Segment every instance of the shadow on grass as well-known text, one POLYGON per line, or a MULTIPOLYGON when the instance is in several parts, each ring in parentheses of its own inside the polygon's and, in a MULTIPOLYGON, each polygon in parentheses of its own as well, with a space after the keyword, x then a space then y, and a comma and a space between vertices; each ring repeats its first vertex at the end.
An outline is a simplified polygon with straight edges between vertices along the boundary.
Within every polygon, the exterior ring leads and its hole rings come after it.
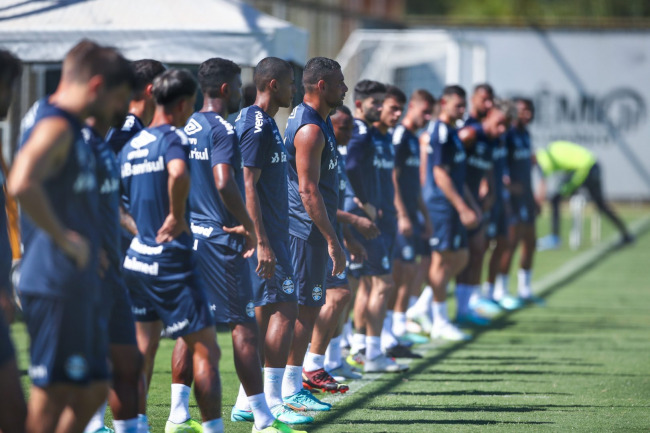
MULTIPOLYGON (((416 420, 411 419, 407 420, 369 420, 329 422, 329 424, 342 426, 347 425, 353 425, 356 427, 366 425, 411 425, 415 424, 436 425, 497 425, 501 424, 518 425, 552 425, 555 423, 549 422, 525 421, 520 422, 514 421, 484 420, 433 420, 429 419, 423 420, 416 420)), ((316 431, 318 426, 313 426, 317 428, 310 428, 310 431, 316 431)), ((344 432, 347 430, 339 430, 338 431, 344 432)))
POLYGON ((514 392, 500 391, 488 391, 466 390, 462 391, 454 391, 432 392, 417 391, 411 392, 407 391, 401 392, 387 392, 383 395, 406 396, 480 396, 519 396, 526 395, 533 396, 540 395, 544 396, 551 395, 561 395, 566 396, 573 395, 569 393, 547 392, 538 393, 534 392, 522 392, 518 391, 514 392))

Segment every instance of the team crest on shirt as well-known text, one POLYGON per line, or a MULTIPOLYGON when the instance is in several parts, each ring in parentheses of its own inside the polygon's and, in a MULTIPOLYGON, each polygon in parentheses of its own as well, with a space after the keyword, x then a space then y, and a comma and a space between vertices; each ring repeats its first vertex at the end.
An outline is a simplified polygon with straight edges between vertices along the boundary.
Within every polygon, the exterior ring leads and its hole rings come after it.
POLYGON ((87 361, 83 356, 76 354, 69 356, 65 362, 65 368, 66 374, 71 380, 78 381, 84 379, 87 375, 89 370, 87 361))
POLYGON ((318 301, 322 299, 323 295, 323 290, 321 285, 316 285, 312 290, 312 298, 314 301, 318 301))
POLYGON ((287 277, 282 284, 282 289, 284 293, 289 294, 293 294, 295 289, 294 284, 291 278, 287 277))
POLYGON ((251 300, 246 306, 246 312, 247 316, 252 318, 253 317, 255 316, 255 308, 253 303, 251 300))
POLYGON ((390 262, 387 256, 385 256, 382 258, 382 262, 381 262, 383 269, 388 270, 390 267, 390 262))
POLYGON ((406 246, 404 246, 402 250, 402 256, 404 260, 412 260, 414 256, 414 250, 412 246, 408 245, 406 246))

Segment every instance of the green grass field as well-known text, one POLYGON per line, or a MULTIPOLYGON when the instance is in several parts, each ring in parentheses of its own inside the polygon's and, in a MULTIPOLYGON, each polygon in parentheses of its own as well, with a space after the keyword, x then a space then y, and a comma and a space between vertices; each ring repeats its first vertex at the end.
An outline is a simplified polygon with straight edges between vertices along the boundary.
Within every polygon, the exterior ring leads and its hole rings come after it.
MULTIPOLYGON (((409 372, 401 375, 366 375, 363 380, 351 383, 351 391, 344 396, 327 396, 334 405, 332 412, 317 415, 315 423, 305 428, 310 432, 365 432, 495 431, 502 432, 538 431, 650 431, 650 255, 650 234, 640 237, 635 245, 609 254, 594 266, 567 283, 553 288, 544 295, 547 304, 543 307, 534 306, 501 317, 490 327, 476 334, 473 341, 438 345, 430 343, 420 348, 425 358, 412 364, 409 372)), ((149 416, 154 433, 162 432, 168 414, 172 340, 161 342, 153 383, 149 395, 149 416)), ((250 432, 251 424, 229 422, 229 413, 237 394, 238 383, 232 361, 232 349, 228 333, 220 333, 218 337, 224 354, 220 365, 223 388, 223 410, 226 432, 250 432)), ((586 223, 586 244, 576 253, 564 246, 560 250, 540 253, 536 259, 535 280, 539 281, 591 247, 586 223)), ((21 369, 27 368, 27 339, 23 325, 19 323, 13 326, 13 335, 19 349, 21 369)), ((627 221, 634 221, 649 214, 647 206, 618 207, 627 221)), ((543 215, 537 228, 542 236, 548 232, 548 219, 543 215)), ((612 227, 603 220, 603 239, 612 238, 612 227)), ((198 409, 192 400, 192 414, 199 419, 198 409)), ((569 231, 568 220, 562 230, 569 231)))

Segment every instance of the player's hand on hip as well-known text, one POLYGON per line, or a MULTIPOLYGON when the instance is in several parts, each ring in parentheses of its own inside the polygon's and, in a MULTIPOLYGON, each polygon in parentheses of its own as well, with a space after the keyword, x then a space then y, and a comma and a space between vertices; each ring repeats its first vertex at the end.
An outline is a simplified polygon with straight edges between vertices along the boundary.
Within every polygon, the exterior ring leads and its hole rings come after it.
POLYGON ((262 278, 268 279, 273 277, 275 271, 276 261, 276 257, 273 251, 267 241, 265 242, 259 242, 257 246, 257 251, 258 265, 256 269, 256 273, 262 278))
POLYGON ((345 270, 346 262, 346 258, 338 239, 334 239, 332 242, 328 242, 328 252, 333 262, 333 268, 332 275, 335 276, 340 275, 345 270))
POLYGON ((239 225, 234 227, 229 227, 223 226, 222 228, 226 233, 239 235, 244 237, 244 246, 242 254, 243 258, 250 258, 254 253, 257 246, 257 236, 253 230, 247 230, 244 225, 239 225))
POLYGON ((467 208, 458 213, 462 224, 468 229, 472 229, 478 226, 481 216, 479 211, 475 211, 470 208, 467 208))
POLYGON ((409 217, 405 215, 402 215, 398 216, 398 232, 402 235, 408 237, 412 236, 413 234, 413 226, 409 217))
POLYGON ((90 259, 90 246, 88 241, 78 233, 70 230, 65 233, 62 244, 60 246, 64 253, 71 258, 79 269, 85 268, 90 259))
POLYGON ((182 234, 183 232, 190 233, 190 231, 186 221, 183 219, 179 220, 172 214, 168 214, 161 228, 157 231, 156 242, 159 244, 170 242, 182 234))
POLYGON ((380 232, 378 228, 369 218, 363 217, 358 217, 353 225, 356 230, 366 239, 370 240, 375 238, 379 236, 380 232))

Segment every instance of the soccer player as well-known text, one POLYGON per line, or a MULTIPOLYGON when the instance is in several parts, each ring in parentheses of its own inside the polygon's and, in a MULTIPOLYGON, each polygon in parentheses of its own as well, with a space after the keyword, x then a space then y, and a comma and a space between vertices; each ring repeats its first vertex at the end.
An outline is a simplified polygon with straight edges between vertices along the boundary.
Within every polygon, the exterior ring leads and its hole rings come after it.
POLYGON ((605 200, 602 187, 602 177, 600 165, 594 155, 584 147, 568 141, 554 141, 545 148, 538 149, 535 154, 537 164, 541 170, 542 176, 547 177, 555 173, 562 173, 563 177, 557 191, 553 195, 551 199, 552 209, 552 233, 546 238, 540 239, 540 248, 547 249, 553 249, 558 247, 560 243, 560 225, 559 208, 561 200, 572 195, 580 188, 586 189, 597 208, 602 213, 611 221, 618 230, 621 236, 621 244, 627 244, 633 242, 634 238, 629 232, 622 220, 605 200))
POLYGON ((406 332, 406 310, 408 306, 410 293, 419 293, 419 288, 412 285, 422 282, 415 277, 418 272, 417 258, 428 254, 424 245, 432 234, 432 227, 429 215, 422 197, 420 178, 420 152, 417 131, 426 126, 431 119, 435 100, 427 90, 417 89, 411 96, 407 111, 401 124, 396 127, 393 136, 393 141, 395 156, 395 169, 393 179, 395 194, 395 204, 397 211, 398 232, 396 238, 393 273, 399 296, 396 306, 396 311, 399 304, 399 314, 395 312, 393 328, 396 335, 406 332), (420 222, 421 215, 424 225, 420 222), (402 323, 396 328, 397 322, 402 323))
POLYGON ((213 318, 197 274, 192 250, 193 242, 187 218, 186 207, 190 186, 190 176, 188 170, 188 139, 180 129, 192 113, 196 97, 197 84, 189 71, 182 69, 171 69, 156 77, 152 90, 156 103, 156 109, 150 126, 139 133, 126 144, 119 155, 123 191, 130 205, 130 211, 139 230, 131 243, 123 264, 125 279, 131 291, 139 347, 145 347, 144 355, 146 368, 153 369, 153 358, 163 329, 170 338, 183 338, 190 351, 196 379, 195 395, 203 418, 202 430, 207 433, 223 431, 218 363, 220 354, 217 344, 213 318))
POLYGON ((115 50, 84 39, 71 49, 64 59, 61 79, 55 92, 37 103, 24 118, 21 145, 8 179, 8 192, 19 199, 23 215, 23 227, 30 235, 23 238, 25 255, 22 259, 20 289, 24 316, 31 341, 30 349, 31 365, 29 373, 32 381, 26 426, 28 432, 63 432, 82 431, 95 411, 106 398, 109 374, 107 361, 106 324, 94 319, 99 300, 98 256, 100 244, 97 228, 100 224, 94 154, 84 141, 81 132, 84 119, 89 116, 105 121, 113 118, 116 112, 124 112, 131 94, 133 75, 129 63, 115 50))
POLYGON ((295 409, 317 410, 324 411, 331 409, 331 405, 321 402, 303 387, 303 364, 314 326, 322 306, 325 302, 325 283, 328 265, 328 254, 333 262, 331 275, 339 275, 345 270, 346 259, 335 230, 339 182, 337 171, 336 143, 329 115, 334 108, 342 104, 347 89, 340 66, 336 61, 322 57, 315 57, 308 61, 303 72, 303 84, 305 91, 303 102, 295 108, 289 118, 285 132, 285 141, 289 162, 288 172, 289 186, 289 231, 296 290, 298 298, 298 315, 284 377, 282 391, 285 402, 295 409))
POLYGON ((523 307, 522 299, 510 295, 509 288, 509 274, 512 257, 519 243, 522 243, 520 282, 519 287, 524 295, 531 296, 530 283, 530 271, 532 264, 536 241, 535 219, 540 208, 534 196, 532 180, 533 156, 529 133, 527 127, 534 118, 534 107, 531 100, 520 98, 515 101, 516 116, 505 137, 506 157, 506 164, 508 172, 508 190, 509 194, 510 222, 508 237, 509 247, 503 252, 499 264, 499 271, 495 277, 492 292, 492 299, 499 303, 504 309, 511 310, 523 307))
MULTIPOLYGON (((356 329, 350 354, 353 359, 361 352, 361 348, 365 345, 365 360, 354 359, 357 366, 362 360, 364 372, 397 372, 406 370, 408 366, 397 364, 393 359, 386 356, 381 349, 381 335, 389 297, 393 289, 393 283, 391 271, 391 261, 385 239, 381 236, 374 239, 365 239, 359 232, 353 231, 368 253, 368 257, 359 268, 352 273, 360 280, 355 301, 354 320, 356 329)), ((354 93, 355 109, 355 124, 352 136, 347 148, 346 161, 346 171, 354 194, 358 200, 347 200, 346 210, 352 213, 369 217, 372 221, 377 221, 382 203, 378 167, 378 158, 373 140, 373 122, 379 121, 386 89, 386 85, 370 80, 361 80, 355 87, 354 93)))
POLYGON ((434 232, 429 241, 432 250, 429 280, 434 292, 433 306, 434 320, 430 337, 456 341, 470 338, 450 322, 447 313, 446 297, 447 285, 468 263, 467 239, 467 230, 477 227, 481 217, 480 212, 465 184, 466 176, 466 153, 453 125, 464 115, 466 101, 466 92, 462 87, 454 85, 444 87, 438 120, 429 127, 430 144, 427 161, 426 180, 423 192, 424 199, 432 221, 434 232))
MULTIPOLYGON (((479 203, 484 214, 488 215, 495 200, 495 181, 492 168, 492 152, 498 145, 498 139, 506 130, 506 121, 505 114, 500 110, 492 106, 478 123, 470 123, 458 131, 458 136, 465 148, 467 155, 467 167, 466 184, 474 202, 479 203), (487 180, 488 190, 485 195, 481 197, 481 183, 487 180)), ((485 227, 480 223, 476 228, 468 231, 469 260, 466 268, 458 275, 456 287, 457 307, 457 324, 485 326, 491 321, 482 314, 491 315, 495 313, 495 307, 491 304, 482 303, 479 298, 474 304, 477 308, 476 312, 470 306, 470 300, 479 296, 483 259, 486 247, 485 227)))
MULTIPOLYGON (((13 345, 10 338, 8 325, 13 321, 14 308, 10 278, 10 273, 12 262, 12 252, 8 232, 7 215, 5 211, 5 192, 0 190, 0 402, 0 431, 7 433, 23 432, 26 415, 26 407, 22 390, 20 383, 13 345)), ((22 70, 22 65, 19 59, 6 50, 0 50, 0 120, 5 120, 12 100, 14 86, 22 70)), ((1 181, 4 187, 5 173, 0 171, 1 181)))
MULTIPOLYGON (((99 204, 101 223, 99 227, 101 231, 101 247, 107 262, 101 277, 100 296, 101 302, 97 309, 96 320, 108 322, 108 333, 105 337, 108 341, 113 371, 113 378, 109 392, 109 400, 113 414, 115 431, 119 433, 128 432, 137 432, 138 424, 138 388, 142 370, 142 357, 137 346, 134 321, 126 287, 121 273, 122 257, 120 242, 120 174, 117 159, 113 151, 103 139, 111 125, 121 125, 125 112, 119 112, 114 119, 88 118, 82 133, 85 141, 94 151, 97 170, 97 181, 99 188, 99 204)), ((111 432, 104 424, 106 402, 99 408, 85 428, 85 432, 92 433, 111 432)), ((124 111, 129 107, 125 104, 124 111)))
MULTIPOLYGON (((249 261, 255 311, 260 331, 261 352, 264 365, 264 394, 274 416, 281 421, 293 424, 313 422, 313 418, 296 412, 284 404, 282 398, 282 381, 293 334, 293 329, 297 314, 297 300, 289 247, 289 234, 286 220, 288 213, 287 157, 282 137, 273 118, 281 107, 290 107, 295 87, 292 66, 284 60, 274 57, 269 57, 260 61, 255 68, 254 81, 257 91, 254 103, 240 112, 235 125, 240 144, 243 163, 243 175, 246 192, 246 206, 253 223, 257 239, 256 254, 249 261)), ((253 416, 243 385, 241 385, 238 398, 231 415, 232 420, 252 420, 253 416)))

